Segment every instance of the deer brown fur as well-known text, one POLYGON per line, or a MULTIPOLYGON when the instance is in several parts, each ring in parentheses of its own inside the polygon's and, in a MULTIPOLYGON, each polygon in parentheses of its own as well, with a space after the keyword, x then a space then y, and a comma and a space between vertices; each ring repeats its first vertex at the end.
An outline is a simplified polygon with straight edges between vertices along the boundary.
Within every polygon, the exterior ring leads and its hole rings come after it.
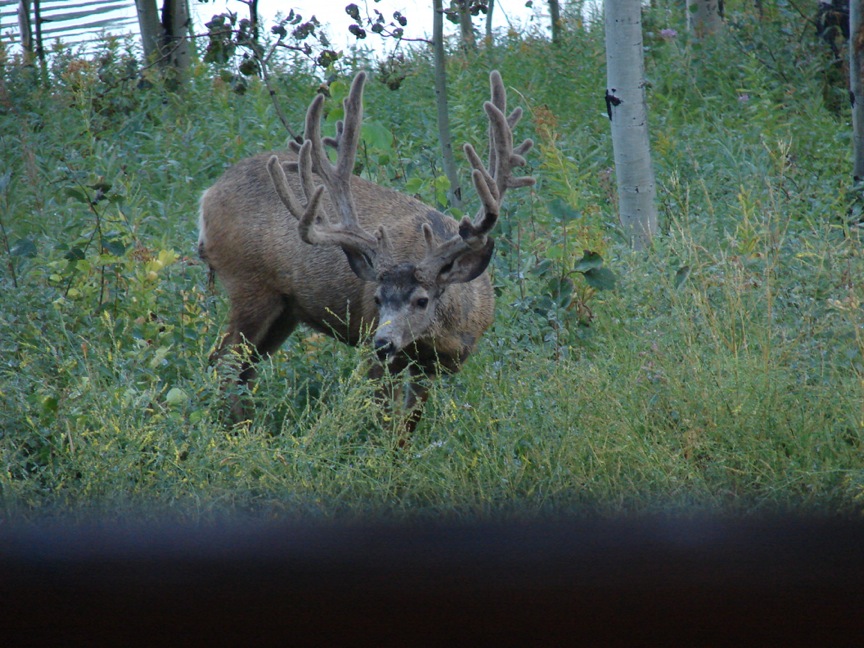
POLYGON ((276 350, 299 323, 355 346, 370 338, 377 356, 368 373, 374 378, 408 369, 410 380, 404 404, 406 432, 414 429, 427 394, 426 380, 442 371, 457 372, 493 320, 494 296, 487 268, 495 244, 488 234, 496 223, 505 189, 533 184, 533 177, 513 177, 511 168, 525 164, 522 155, 533 145, 529 139, 513 149, 512 128, 522 115, 519 109, 506 116, 506 99, 500 75, 491 73, 492 101, 483 104, 490 121, 490 156, 486 167, 469 144, 464 149, 473 168, 472 177, 483 205, 474 220, 464 217, 460 223, 411 197, 352 175, 360 131, 364 74, 357 74, 345 104, 345 121, 338 124, 336 138, 320 137, 323 96, 315 97, 307 112, 305 140, 296 152, 267 153, 248 158, 231 167, 201 198, 199 253, 224 286, 230 299, 227 331, 215 355, 218 359, 230 349, 249 345, 253 354, 244 361, 239 378, 242 383, 255 378, 254 361, 276 350), (331 164, 323 147, 337 148, 337 161, 331 164))

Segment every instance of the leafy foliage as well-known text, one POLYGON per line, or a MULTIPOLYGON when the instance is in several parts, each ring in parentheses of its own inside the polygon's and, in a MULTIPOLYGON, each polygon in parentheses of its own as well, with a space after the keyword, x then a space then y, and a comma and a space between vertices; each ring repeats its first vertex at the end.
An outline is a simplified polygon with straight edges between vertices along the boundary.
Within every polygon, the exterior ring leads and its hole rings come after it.
MULTIPOLYGON (((52 56, 47 85, 29 68, 7 59, 0 75, 0 300, 0 517, 31 517, 56 511, 84 515, 95 509, 204 519, 232 511, 271 516, 287 514, 502 515, 526 511, 708 509, 747 512, 793 506, 859 514, 864 500, 864 333, 864 262, 857 227, 848 221, 848 109, 826 104, 817 51, 785 13, 730 15, 730 34, 712 42, 690 43, 663 6, 646 10, 650 124, 663 230, 649 254, 633 254, 618 236, 611 154, 603 103, 603 30, 572 15, 556 47, 540 35, 511 33, 473 53, 452 54, 449 72, 454 137, 483 149, 487 60, 501 70, 513 102, 526 108, 519 132, 538 142, 528 161, 539 182, 534 192, 512 192, 497 230, 493 275, 498 295, 497 319, 463 372, 436 385, 412 445, 401 451, 361 367, 367 354, 301 329, 264 366, 250 395, 257 413, 252 423, 232 428, 223 421, 225 379, 207 361, 226 314, 223 297, 206 288, 206 270, 194 254, 197 200, 224 168, 244 156, 284 145, 285 136, 264 83, 252 73, 238 95, 228 60, 242 26, 229 20, 214 26, 232 33, 197 66, 184 93, 167 92, 152 71, 139 69, 129 46, 113 40, 94 58, 61 49, 52 56)), ((396 83, 369 84, 357 172, 447 209, 447 188, 438 159, 430 65, 421 50, 403 53, 396 83)), ((289 121, 297 125, 322 80, 304 53, 281 47, 272 60, 272 84, 289 121)), ((352 66, 366 63, 346 57, 328 67, 326 114, 333 129, 352 66)))

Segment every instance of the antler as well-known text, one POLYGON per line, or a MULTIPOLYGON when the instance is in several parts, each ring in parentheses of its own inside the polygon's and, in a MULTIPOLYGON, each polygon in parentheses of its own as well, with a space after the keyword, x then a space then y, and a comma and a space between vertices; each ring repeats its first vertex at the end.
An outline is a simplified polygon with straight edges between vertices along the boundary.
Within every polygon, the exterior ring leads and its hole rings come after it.
MULTIPOLYGON (((362 72, 355 77, 348 96, 343 103, 345 119, 338 122, 336 138, 322 137, 320 124, 324 98, 320 94, 312 101, 306 115, 305 140, 301 145, 291 144, 298 153, 298 162, 281 163, 275 155, 268 162, 268 169, 278 195, 286 207, 299 221, 298 231, 303 241, 312 244, 333 244, 343 247, 355 272, 367 278, 373 278, 373 268, 380 270, 392 261, 392 248, 384 226, 379 227, 375 237, 359 225, 351 191, 351 181, 362 119, 362 96, 366 75, 362 72), (334 223, 319 207, 325 186, 340 219, 334 223), (298 174, 305 205, 288 183, 286 172, 298 174), (337 149, 337 161, 333 165, 326 155, 325 145, 337 149), (313 172, 323 181, 323 186, 316 185, 313 172), (352 256, 356 254, 366 258, 361 264, 352 256)), ((484 257, 487 264, 494 242, 487 236, 498 220, 503 196, 507 189, 534 185, 535 179, 529 176, 515 177, 512 169, 525 165, 524 155, 533 145, 533 140, 526 139, 514 149, 512 130, 523 114, 519 107, 506 116, 506 92, 499 72, 490 73, 491 99, 483 104, 489 120, 489 160, 485 166, 471 144, 463 146, 472 168, 472 181, 483 203, 473 220, 466 216, 460 221, 458 234, 436 246, 430 225, 422 226, 427 252, 417 268, 419 274, 436 280, 442 271, 463 257, 484 257)))
POLYGON ((506 117, 506 91, 499 71, 492 71, 490 75, 491 101, 486 101, 483 106, 489 120, 489 162, 485 167, 473 146, 466 142, 463 149, 472 167, 472 182, 483 204, 473 220, 465 215, 459 225, 459 234, 437 246, 433 246, 431 229, 424 225, 427 248, 426 258, 422 264, 424 271, 434 276, 467 250, 480 251, 493 243, 487 237, 499 218, 503 196, 507 189, 529 186, 535 184, 535 178, 529 176, 515 177, 512 169, 526 165, 524 154, 533 147, 533 140, 526 139, 514 149, 512 130, 522 117, 522 109, 517 107, 506 117))
POLYGON ((380 236, 373 236, 359 225, 350 186, 362 122, 362 96, 366 75, 361 71, 354 79, 348 97, 343 101, 345 119, 337 124, 336 138, 322 138, 320 125, 324 99, 320 94, 311 102, 306 115, 304 141, 302 145, 291 144, 298 153, 298 162, 280 163, 277 155, 268 160, 268 169, 278 195, 290 213, 299 220, 298 231, 302 240, 311 244, 334 244, 363 255, 371 262, 375 257, 380 236), (325 187, 340 219, 333 223, 326 213, 320 212, 320 200, 325 187), (306 204, 301 206, 300 199, 288 183, 286 172, 298 173, 306 204), (337 162, 332 164, 326 154, 325 145, 337 148, 337 162), (323 186, 315 184, 313 172, 323 181, 323 186))

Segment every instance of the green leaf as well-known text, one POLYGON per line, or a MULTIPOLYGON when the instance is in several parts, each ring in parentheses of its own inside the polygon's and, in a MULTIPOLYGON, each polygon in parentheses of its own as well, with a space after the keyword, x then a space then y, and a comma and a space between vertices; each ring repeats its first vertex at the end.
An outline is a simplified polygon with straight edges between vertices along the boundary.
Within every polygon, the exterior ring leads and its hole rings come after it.
POLYGON ((549 281, 547 285, 547 289, 550 295, 555 301, 560 308, 565 308, 571 304, 574 287, 573 281, 568 278, 560 278, 556 277, 549 281))
POLYGON ((86 204, 90 204, 90 198, 87 194, 82 188, 78 187, 68 187, 65 189, 65 193, 68 197, 83 203, 86 204))
POLYGON ((170 406, 183 406, 188 400, 188 394, 183 390, 174 386, 167 392, 166 401, 170 406))
POLYGON ((544 259, 535 266, 530 270, 531 274, 542 276, 546 274, 550 269, 553 265, 552 261, 548 259, 544 259))
POLYGON ((328 86, 331 98, 341 107, 341 101, 348 95, 349 89, 349 84, 343 80, 334 80, 328 86))
POLYGON ((448 178, 444 175, 440 175, 435 177, 432 181, 433 185, 436 189, 442 190, 446 190, 450 188, 450 183, 448 178))
POLYGON ((361 129, 361 135, 367 146, 378 151, 386 152, 392 150, 393 135, 391 131, 383 125, 374 121, 363 122, 361 129))
POLYGON ((578 211, 558 197, 548 202, 547 206, 549 213, 555 218, 562 221, 570 221, 578 218, 582 215, 578 211))
POLYGON ((592 270, 601 268, 604 262, 602 256, 597 253, 588 250, 584 250, 582 259, 575 264, 574 271, 585 273, 592 270))
POLYGON ((587 282, 590 286, 598 290, 610 290, 614 289, 617 281, 615 274, 607 268, 595 267, 583 273, 587 282))
POLYGON ((117 239, 109 239, 103 242, 103 249, 115 257, 122 257, 126 251, 126 247, 123 242, 117 239))
POLYGON ((416 176, 409 178, 405 184, 405 192, 412 194, 417 194, 421 192, 423 187, 423 180, 416 176))
POLYGON ((111 190, 112 184, 104 180, 100 180, 88 186, 92 189, 103 194, 107 194, 111 190))
POLYGON ((328 124, 335 124, 339 121, 344 119, 344 108, 341 102, 332 107, 325 117, 325 122, 328 124))
POLYGON ((53 396, 46 396, 41 399, 41 404, 43 412, 50 414, 56 413, 58 409, 59 405, 57 398, 53 396))
POLYGON ((552 260, 561 260, 564 255, 564 251, 562 247, 558 245, 553 245, 555 246, 551 246, 545 250, 544 255, 547 259, 552 260))
POLYGON ((10 255, 13 257, 21 257, 32 258, 37 255, 37 249, 35 243, 29 239, 20 239, 10 248, 10 255))
POLYGON ((688 278, 690 274, 691 270, 690 266, 686 265, 678 269, 675 274, 675 278, 674 285, 676 289, 680 288, 684 284, 688 278))
POLYGON ((69 261, 80 261, 85 259, 86 255, 83 249, 77 246, 67 251, 63 258, 69 261))
POLYGON ((555 304, 551 298, 546 295, 542 295, 535 300, 533 311, 537 314, 545 317, 555 306, 555 304))

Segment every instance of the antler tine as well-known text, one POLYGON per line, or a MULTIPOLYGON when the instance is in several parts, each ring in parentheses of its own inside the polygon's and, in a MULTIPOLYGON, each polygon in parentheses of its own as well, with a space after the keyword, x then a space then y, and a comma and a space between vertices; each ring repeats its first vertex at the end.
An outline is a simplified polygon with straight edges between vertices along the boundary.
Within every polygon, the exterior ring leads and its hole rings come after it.
MULTIPOLYGON (((311 142, 311 153, 313 168, 323 181, 337 210, 343 227, 360 229, 357 219, 350 189, 350 183, 360 137, 363 111, 362 106, 363 89, 366 77, 365 73, 359 72, 354 79, 348 95, 343 102, 345 118, 337 124, 337 134, 335 138, 322 138, 320 122, 324 98, 319 94, 310 105, 306 119, 306 139, 311 142), (337 151, 337 159, 335 164, 331 163, 326 154, 325 145, 334 146, 337 151)), ((371 240, 375 238, 367 234, 371 240)))
POLYGON ((375 257, 380 240, 359 226, 351 192, 351 180, 362 123, 362 95, 366 75, 362 72, 355 77, 348 95, 344 102, 345 119, 337 124, 336 138, 321 136, 321 122, 324 100, 323 95, 317 95, 311 102, 306 114, 303 145, 299 146, 292 142, 291 147, 298 152, 298 161, 286 164, 289 171, 298 173, 307 204, 303 208, 288 182, 284 170, 275 157, 267 165, 279 196, 288 209, 299 220, 298 231, 303 241, 312 244, 334 244, 360 252, 371 259, 375 257), (325 187, 338 214, 339 223, 335 223, 319 210, 322 191, 325 187), (327 157, 325 145, 337 148, 337 160, 334 165, 327 157), (316 184, 313 172, 323 183, 323 187, 316 184))
MULTIPOLYGON (((494 178, 499 190, 499 201, 507 189, 533 185, 535 180, 529 176, 515 178, 512 174, 513 168, 526 165, 524 154, 533 147, 533 140, 527 138, 514 149, 512 127, 518 122, 522 115, 522 110, 518 108, 506 118, 504 112, 491 102, 485 102, 484 107, 489 119, 490 141, 494 150, 494 164, 490 164, 491 173, 494 178)), ((490 151, 490 160, 493 156, 490 151)))
POLYGON ((394 265, 393 247, 385 225, 380 225, 376 233, 377 243, 375 262, 376 268, 380 269, 390 267, 394 265))
POLYGON ((512 168, 526 165, 524 154, 533 147, 533 141, 527 138, 514 149, 512 130, 522 117, 523 111, 519 106, 508 115, 506 113, 506 91, 500 74, 493 70, 490 75, 491 100, 484 103, 484 109, 489 120, 489 161, 485 168, 472 146, 466 144, 465 152, 473 168, 472 177, 476 189, 481 198, 482 206, 475 218, 475 228, 486 223, 491 228, 497 218, 506 189, 534 185, 535 179, 529 176, 513 177, 512 168), (495 215, 494 219, 489 218, 491 213, 495 215))
POLYGON ((469 144, 464 145, 464 151, 472 167, 472 181, 483 204, 472 222, 465 217, 460 225, 460 235, 473 238, 480 237, 478 241, 469 244, 473 247, 483 244, 483 237, 491 230, 498 218, 503 197, 507 189, 534 185, 535 179, 529 176, 514 177, 512 171, 514 167, 524 166, 526 162, 523 156, 533 145, 533 141, 527 138, 514 149, 512 129, 522 117, 522 109, 518 107, 506 116, 506 91, 500 74, 493 70, 490 75, 491 100, 484 103, 484 109, 489 120, 489 163, 485 167, 475 149, 469 144))
MULTIPOLYGON (((490 85, 490 101, 484 103, 484 111, 487 103, 490 103, 497 108, 503 113, 506 113, 506 90, 500 73, 496 70, 492 70, 489 77, 490 85)), ((488 131, 488 169, 495 169, 497 165, 497 154, 498 148, 495 142, 494 132, 490 124, 488 131)))
MULTIPOLYGON (((299 142, 292 140, 288 142, 289 148, 294 152, 299 154, 303 144, 307 142, 318 143, 320 148, 320 143, 322 140, 320 129, 320 123, 325 99, 323 94, 317 94, 310 103, 305 116, 303 140, 299 142)), ((319 162, 322 157, 315 155, 313 161, 313 171, 320 174, 319 162)))
POLYGON ((506 90, 500 72, 493 70, 490 73, 490 101, 503 112, 506 112, 506 90))
POLYGON ((349 176, 353 173, 355 159, 360 137, 363 114, 363 107, 362 100, 366 75, 363 71, 355 76, 348 96, 343 102, 345 119, 337 124, 337 148, 338 152, 337 169, 339 174, 349 176))
POLYGON ((432 243, 432 233, 428 226, 424 226, 427 250, 423 265, 424 273, 434 275, 468 250, 479 252, 485 249, 491 254, 491 241, 487 235, 494 227, 499 217, 503 196, 507 189, 534 185, 535 179, 529 176, 513 177, 513 167, 525 166, 526 162, 524 155, 533 145, 533 141, 527 138, 514 149, 512 129, 522 117, 522 109, 518 107, 507 116, 506 109, 506 90, 499 72, 493 70, 490 74, 490 100, 484 103, 484 109, 489 120, 489 162, 485 165, 471 144, 466 143, 463 149, 472 169, 472 180, 482 204, 473 220, 465 215, 459 224, 459 233, 435 247, 432 243))
MULTIPOLYGON (((312 184, 306 185, 304 182, 304 190, 306 201, 306 206, 300 204, 294 190, 290 187, 285 170, 279 160, 278 156, 274 155, 268 160, 267 167, 278 196, 290 213, 302 223, 311 223, 316 217, 323 190, 321 186, 316 187, 312 184)), ((304 233, 301 229, 301 236, 305 241, 310 242, 304 233)), ((305 148, 308 154, 308 147, 301 148, 301 155, 305 148)), ((308 226, 304 229, 308 230, 308 226)))
POLYGON ((299 145, 295 148, 298 155, 298 161, 282 162, 282 167, 286 174, 297 174, 300 180, 304 197, 308 198, 313 195, 317 187, 312 173, 313 167, 311 160, 311 143, 308 141, 304 141, 303 146, 299 145))

